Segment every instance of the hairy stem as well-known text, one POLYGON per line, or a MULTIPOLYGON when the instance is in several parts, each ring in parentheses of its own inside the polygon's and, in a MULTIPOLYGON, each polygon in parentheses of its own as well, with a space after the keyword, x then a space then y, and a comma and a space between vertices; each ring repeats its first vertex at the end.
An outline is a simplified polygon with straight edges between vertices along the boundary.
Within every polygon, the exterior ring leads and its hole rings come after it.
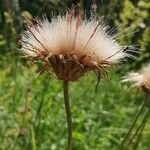
POLYGON ((67 118, 68 132, 68 141, 67 150, 72 150, 72 120, 70 106, 69 100, 68 85, 68 81, 63 81, 63 85, 64 95, 64 101, 65 107, 67 118))

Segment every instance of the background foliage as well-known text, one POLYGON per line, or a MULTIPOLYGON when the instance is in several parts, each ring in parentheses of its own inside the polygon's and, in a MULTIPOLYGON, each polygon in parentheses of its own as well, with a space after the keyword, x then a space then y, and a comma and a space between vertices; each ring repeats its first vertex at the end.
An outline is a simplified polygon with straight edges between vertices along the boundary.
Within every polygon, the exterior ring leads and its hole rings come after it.
MULTIPOLYGON (((90 18, 91 14, 89 10, 93 11, 97 17, 104 16, 104 18, 109 25, 115 27, 114 32, 118 31, 122 32, 119 40, 126 44, 139 44, 139 46, 142 50, 142 54, 138 56, 139 59, 129 64, 120 67, 116 69, 117 74, 111 71, 107 80, 101 82, 97 93, 94 92, 96 81, 95 77, 92 73, 77 83, 72 83, 70 86, 70 96, 72 107, 74 129, 73 133, 74 143, 74 150, 115 150, 117 149, 122 137, 124 136, 128 129, 135 113, 144 97, 143 94, 133 89, 129 89, 127 85, 120 83, 120 78, 124 71, 129 69, 139 67, 149 61, 150 55, 150 12, 150 4, 149 0, 104 0, 95 0, 95 4, 93 0, 6 0, 0 0, 0 144, 0 150, 18 150, 22 149, 57 150, 65 149, 66 137, 66 121, 62 94, 61 81, 53 80, 53 76, 46 74, 39 77, 35 74, 36 66, 32 67, 29 61, 21 59, 17 51, 18 47, 17 41, 23 28, 23 21, 22 16, 26 16, 30 17, 41 16, 44 12, 50 19, 52 15, 63 14, 73 4, 77 5, 77 10, 84 10, 88 18, 90 18), (133 30, 138 32, 132 33, 133 30), (123 36, 125 34, 128 36, 123 36)), ((139 150, 149 150, 150 145, 149 141, 150 137, 150 126, 148 123, 143 133, 143 137, 139 146, 139 150)))

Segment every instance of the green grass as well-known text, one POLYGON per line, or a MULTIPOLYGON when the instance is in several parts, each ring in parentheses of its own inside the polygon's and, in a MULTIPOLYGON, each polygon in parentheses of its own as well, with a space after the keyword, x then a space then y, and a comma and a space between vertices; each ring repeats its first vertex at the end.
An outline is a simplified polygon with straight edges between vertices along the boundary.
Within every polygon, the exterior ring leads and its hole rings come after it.
MULTIPOLYGON (((63 101, 62 82, 57 80, 54 76, 46 73, 41 76, 37 77, 36 72, 35 74, 36 67, 27 62, 21 61, 18 55, 17 57, 12 54, 1 54, 0 57, 0 144, 0 150, 25 150, 29 149, 36 150, 64 150, 67 137, 67 128, 65 111, 63 101)), ((129 128, 136 112, 143 98, 143 94, 134 89, 129 88, 129 85, 121 83, 120 82, 121 75, 114 72, 115 71, 110 71, 108 79, 101 81, 97 93, 94 92, 96 83, 96 76, 92 73, 84 77, 79 82, 70 83, 70 96, 73 118, 73 150, 117 150, 122 139, 129 128)), ((150 137, 150 124, 147 123, 139 146, 139 150, 149 150, 150 145, 149 141, 150 137)))

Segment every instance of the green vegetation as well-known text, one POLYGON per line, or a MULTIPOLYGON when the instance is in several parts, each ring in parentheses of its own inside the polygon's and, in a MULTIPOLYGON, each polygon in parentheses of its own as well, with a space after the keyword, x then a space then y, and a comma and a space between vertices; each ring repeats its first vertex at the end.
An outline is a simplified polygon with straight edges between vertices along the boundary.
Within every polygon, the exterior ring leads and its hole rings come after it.
MULTIPOLYGON (((0 106, 0 140, 1 142, 0 149, 10 149, 14 150, 27 149, 36 147, 40 150, 57 149, 65 149, 66 137, 67 136, 66 129, 66 120, 64 106, 63 102, 62 85, 61 81, 54 80, 54 78, 48 74, 36 78, 35 72, 36 68, 27 63, 25 66, 19 59, 12 58, 12 55, 7 55, 7 59, 1 56, 1 61, 4 62, 0 71, 1 76, 0 83, 0 93, 1 97, 0 106)), ((85 77, 81 81, 70 84, 70 98, 72 107, 74 130, 73 128, 74 149, 86 150, 112 149, 116 150, 120 143, 121 138, 125 135, 142 100, 143 96, 133 89, 131 89, 126 85, 120 83, 120 77, 113 72, 110 72, 109 78, 104 81, 101 81, 97 93, 94 93, 96 81, 95 76, 91 74, 85 77)), ((149 150, 150 127, 148 123, 143 134, 139 149, 142 150, 149 150)))
MULTIPOLYGON (((54 10, 56 13, 64 11, 72 4, 66 0, 48 1, 44 0, 34 1, 24 0, 20 1, 14 0, 2 0, 0 3, 0 150, 64 150, 65 148, 67 133, 66 117, 63 100, 62 82, 55 79, 53 75, 45 74, 41 76, 37 76, 36 72, 37 68, 27 61, 20 57, 20 55, 17 50, 18 48, 17 40, 22 29, 22 20, 21 15, 28 12, 34 16, 43 14, 44 12, 48 14, 54 10)), ((127 0, 122 1, 114 0, 110 2, 108 0, 104 2, 105 13, 109 13, 109 9, 111 6, 112 15, 110 19, 110 24, 115 26, 120 31, 119 24, 125 21, 123 24, 123 29, 135 25, 139 32, 129 35, 121 40, 125 43, 139 43, 143 51, 138 61, 132 62, 132 65, 127 64, 118 68, 114 71, 110 71, 108 79, 101 81, 99 85, 97 93, 95 93, 96 77, 92 73, 82 78, 79 82, 71 83, 70 86, 70 97, 73 116, 73 150, 117 150, 121 142, 121 139, 125 136, 138 109, 141 103, 144 98, 144 94, 132 88, 129 88, 129 85, 120 83, 120 77, 124 74, 124 70, 137 67, 144 63, 149 61, 150 53, 150 46, 149 37, 150 33, 149 22, 150 15, 148 11, 150 8, 150 4, 149 0, 139 0, 135 1, 127 0)), ((150 125, 148 122, 143 133, 143 135, 139 145, 138 150, 149 150, 150 144, 150 125)), ((73 3, 78 4, 78 9, 88 9, 92 5, 85 0, 81 0, 80 4, 78 1, 73 3)), ((98 14, 102 14, 101 10, 102 7, 99 1, 97 10, 98 14)))

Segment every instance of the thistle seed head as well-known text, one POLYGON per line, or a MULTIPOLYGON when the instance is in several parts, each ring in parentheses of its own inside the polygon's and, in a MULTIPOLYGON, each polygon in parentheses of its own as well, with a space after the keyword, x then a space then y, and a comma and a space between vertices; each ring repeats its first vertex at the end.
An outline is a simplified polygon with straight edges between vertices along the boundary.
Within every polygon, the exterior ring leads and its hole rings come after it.
POLYGON ((128 76, 123 77, 123 80, 121 81, 126 82, 131 82, 133 83, 133 87, 137 87, 142 88, 149 90, 150 90, 150 64, 148 65, 138 72, 132 72, 127 75, 128 76))
POLYGON ((104 25, 103 21, 98 22, 94 19, 88 20, 86 19, 81 11, 77 16, 74 11, 76 10, 72 9, 66 13, 66 17, 59 16, 53 19, 53 17, 50 23, 46 17, 41 20, 36 19, 36 24, 32 24, 30 20, 26 25, 26 29, 21 37, 20 43, 22 47, 21 50, 22 53, 29 58, 34 62, 38 61, 42 61, 43 67, 39 70, 40 74, 47 70, 50 70, 55 73, 58 79, 66 81, 74 81, 78 79, 89 71, 93 71, 101 75, 106 75, 107 68, 119 62, 124 58, 130 56, 126 52, 124 47, 123 47, 115 40, 115 36, 111 36, 107 33, 108 27, 104 25))

